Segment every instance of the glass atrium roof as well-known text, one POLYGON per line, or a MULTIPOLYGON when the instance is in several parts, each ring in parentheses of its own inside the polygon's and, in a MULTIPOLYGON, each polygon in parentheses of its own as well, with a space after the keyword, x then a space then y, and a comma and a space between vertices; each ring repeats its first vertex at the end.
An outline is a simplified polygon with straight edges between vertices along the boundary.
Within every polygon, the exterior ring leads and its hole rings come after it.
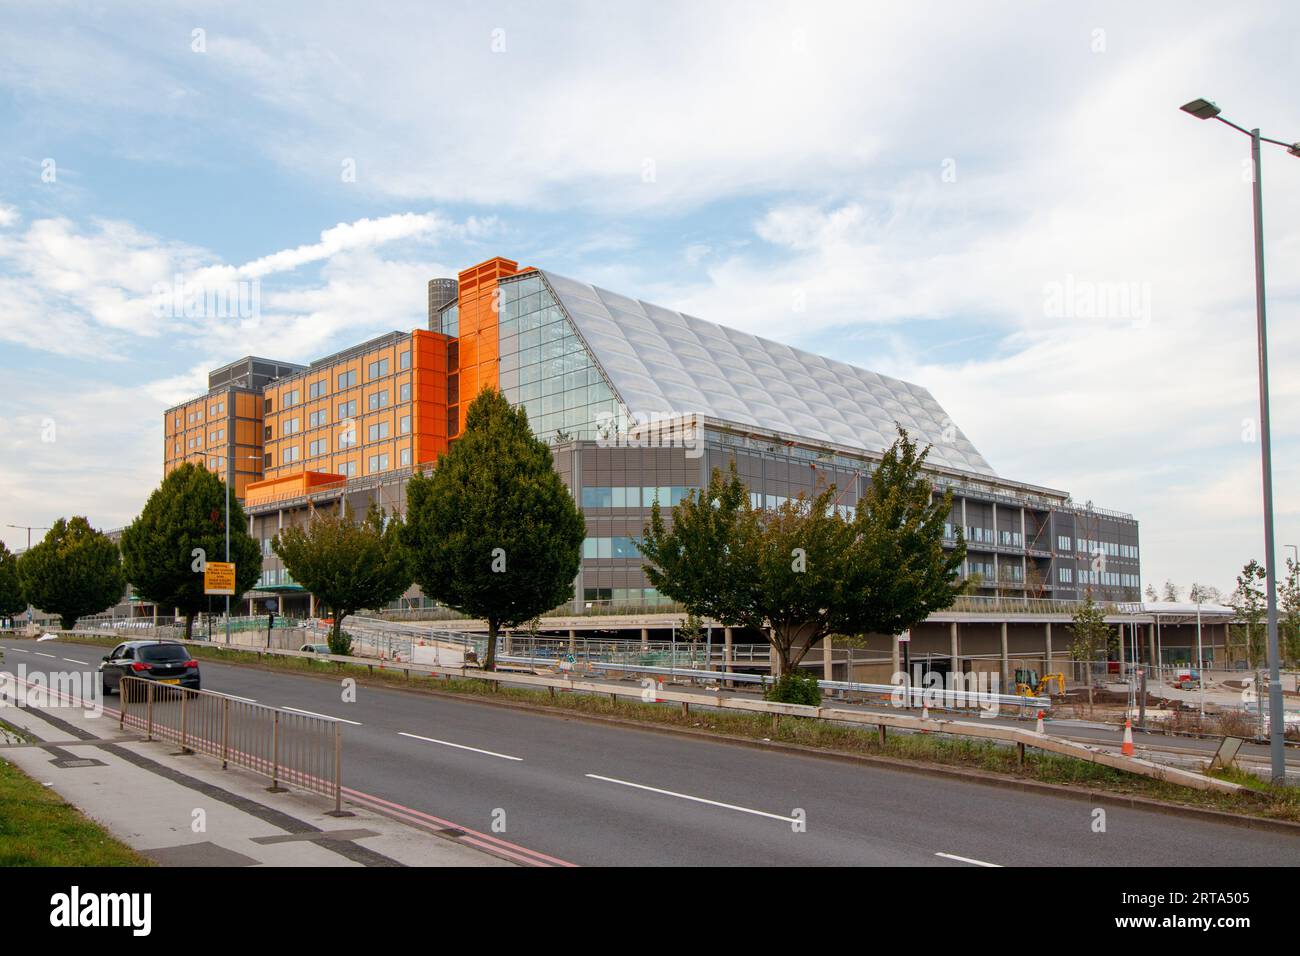
POLYGON ((931 395, 922 387, 621 295, 543 270, 542 274, 633 417, 639 421, 657 413, 698 414, 722 421, 880 453, 896 438, 895 421, 921 443, 933 446, 928 460, 933 464, 992 476, 996 473, 931 395))

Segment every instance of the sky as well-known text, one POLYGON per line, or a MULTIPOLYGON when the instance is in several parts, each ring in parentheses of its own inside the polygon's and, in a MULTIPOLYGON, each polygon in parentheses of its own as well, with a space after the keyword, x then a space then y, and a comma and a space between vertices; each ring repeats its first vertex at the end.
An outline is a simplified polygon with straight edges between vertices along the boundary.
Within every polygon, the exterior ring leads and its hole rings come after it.
MULTIPOLYGON (((1203 95, 1237 123, 1288 143, 1300 138, 1294 79, 1300 9, 1289 3, 670 3, 132 3, 4 2, 0 56, 0 538, 16 549, 61 515, 84 514, 102 529, 128 524, 161 478, 163 410, 206 389, 206 371, 249 353, 302 363, 389 330, 424 326, 427 282, 497 254, 927 386, 1001 476, 1058 489, 1140 520, 1143 582, 1209 583, 1229 591, 1242 564, 1263 554, 1249 139, 1219 123, 1194 120, 1177 107, 1203 95), (192 315, 163 305, 157 289, 180 281, 257 290, 256 308, 192 315)), ((1300 159, 1266 146, 1263 171, 1277 544, 1300 543, 1300 381, 1300 159)))

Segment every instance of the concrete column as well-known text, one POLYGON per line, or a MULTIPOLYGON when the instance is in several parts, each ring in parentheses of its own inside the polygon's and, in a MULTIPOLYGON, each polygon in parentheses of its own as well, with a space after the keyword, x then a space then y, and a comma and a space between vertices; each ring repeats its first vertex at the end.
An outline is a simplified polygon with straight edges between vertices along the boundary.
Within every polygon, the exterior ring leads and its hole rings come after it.
POLYGON ((568 632, 569 646, 569 653, 574 654, 576 650, 576 629, 570 628, 568 632))
POLYGON ((960 659, 959 654, 959 624, 955 621, 950 623, 950 640, 951 662, 951 670, 953 674, 961 673, 960 659))
POLYGON ((1052 631, 1052 624, 1050 621, 1045 623, 1045 635, 1046 669, 1048 673, 1054 671, 1053 660, 1052 631))
POLYGON ((1149 641, 1149 662, 1153 665, 1157 663, 1156 640, 1156 626, 1153 622, 1149 627, 1148 633, 1149 641))
POLYGON ((833 647, 831 635, 827 635, 823 640, 823 679, 829 681, 833 680, 833 647))
POLYGON ((902 668, 901 659, 901 649, 898 635, 892 636, 892 648, 891 653, 892 673, 896 674, 901 672, 902 668))
MULTIPOLYGON (((732 670, 733 660, 732 637, 732 627, 724 627, 724 650, 723 671, 729 674, 732 670)), ((726 681, 725 686, 732 687, 732 682, 726 681)))
POLYGON ((1008 693, 1009 682, 1009 659, 1008 626, 1007 622, 1003 621, 1000 626, 1001 636, 1000 646, 1001 660, 1001 678, 1003 690, 1002 693, 1008 693))
MULTIPOLYGON (((775 678, 782 676, 781 662, 778 654, 773 651, 771 658, 771 675, 775 678)), ((768 628, 768 636, 769 642, 774 648, 775 638, 775 632, 774 628, 768 628)))
POLYGON ((640 631, 640 635, 642 650, 643 653, 647 651, 648 647, 648 628, 642 627, 640 631))

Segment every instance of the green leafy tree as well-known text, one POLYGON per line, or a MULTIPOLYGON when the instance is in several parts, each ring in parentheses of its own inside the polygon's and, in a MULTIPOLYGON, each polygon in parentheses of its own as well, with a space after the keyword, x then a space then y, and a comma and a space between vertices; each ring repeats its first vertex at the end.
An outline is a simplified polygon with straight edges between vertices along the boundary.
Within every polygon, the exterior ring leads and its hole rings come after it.
MULTIPOLYGON (((1251 559, 1236 578, 1237 586, 1227 603, 1236 611, 1236 620, 1229 630, 1244 639, 1241 643, 1246 649, 1248 661, 1253 667, 1263 656, 1264 642, 1266 637, 1265 622, 1267 611, 1266 597, 1260 583, 1266 576, 1265 568, 1255 559, 1251 559)), ((1233 646, 1229 645, 1229 656, 1233 657, 1233 646)))
POLYGON ((849 569, 842 588, 847 608, 843 623, 847 632, 897 635, 925 620, 930 614, 951 606, 956 596, 967 588, 958 575, 967 551, 962 533, 958 530, 954 547, 944 548, 944 528, 953 507, 950 490, 936 498, 932 482, 922 470, 930 448, 921 450, 900 426, 897 439, 885 453, 863 497, 858 501, 854 524, 855 537, 849 569))
POLYGON ((1072 660, 1086 663, 1084 669, 1089 705, 1093 705, 1092 662, 1107 652, 1112 629, 1105 621, 1105 610, 1097 605, 1089 588, 1082 604, 1078 606, 1072 616, 1070 627, 1072 639, 1070 650, 1072 660))
POLYGON ((342 622, 349 615, 366 608, 381 608, 399 597, 411 583, 412 578, 407 553, 400 540, 402 524, 400 518, 388 516, 374 503, 360 522, 350 515, 332 514, 315 514, 305 527, 292 527, 282 530, 273 541, 273 550, 283 561, 295 581, 311 592, 330 610, 333 622, 328 642, 332 654, 351 654, 351 639, 341 631, 342 622))
POLYGON ((1286 574, 1284 580, 1279 583, 1278 590, 1279 607, 1281 612, 1281 640, 1284 645, 1284 656, 1293 664, 1300 659, 1300 566, 1292 559, 1288 558, 1286 564, 1286 574))
POLYGON ((411 556, 414 578, 426 595, 462 613, 487 621, 488 643, 484 667, 494 670, 497 635, 502 627, 515 627, 571 599, 587 527, 570 493, 554 469, 549 446, 533 436, 525 410, 512 408, 499 391, 482 391, 467 410, 465 429, 430 475, 417 474, 409 481, 407 517, 402 539, 411 556))
POLYGON ((18 559, 4 544, 0 542, 0 618, 14 618, 26 609, 27 603, 20 583, 17 569, 18 559))
MULTIPOLYGON (((202 549, 208 561, 225 561, 226 487, 220 476, 199 465, 186 462, 168 474, 152 493, 138 517, 123 532, 121 543, 124 570, 135 592, 163 609, 176 608, 185 618, 185 637, 191 637, 195 616, 209 605, 209 596, 204 593, 204 574, 195 569, 194 549, 202 549)), ((248 521, 237 499, 230 497, 230 559, 236 566, 235 601, 255 586, 262 572, 261 545, 247 532, 248 521)))
POLYGON ((944 526, 952 505, 950 493, 936 498, 922 467, 926 456, 900 427, 898 439, 885 454, 851 521, 836 508, 833 485, 812 497, 802 495, 770 511, 754 508, 733 464, 725 478, 716 469, 705 492, 691 495, 673 509, 671 528, 656 503, 641 543, 648 579, 663 594, 685 605, 692 614, 710 616, 727 625, 750 627, 768 633, 780 674, 790 673, 826 634, 898 634, 946 606, 965 588, 957 575, 966 550, 960 537, 951 552, 943 547, 944 526))
POLYGON ((73 629, 79 617, 98 613, 112 606, 122 599, 126 585, 118 545, 98 530, 91 528, 86 517, 56 520, 42 541, 23 554, 18 561, 17 570, 22 591, 35 607, 59 616, 64 630, 73 629))

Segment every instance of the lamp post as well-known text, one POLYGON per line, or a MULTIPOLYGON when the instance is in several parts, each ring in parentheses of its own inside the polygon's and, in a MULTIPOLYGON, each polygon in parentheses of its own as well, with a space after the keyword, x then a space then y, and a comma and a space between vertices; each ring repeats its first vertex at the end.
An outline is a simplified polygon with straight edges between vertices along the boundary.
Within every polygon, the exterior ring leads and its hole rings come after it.
MULTIPOLYGON (((19 530, 26 530, 27 534, 27 551, 29 552, 31 548, 31 532, 34 530, 51 530, 47 527, 37 526, 22 526, 14 524, 8 524, 7 527, 13 528, 19 530)), ((32 606, 30 602, 27 603, 28 620, 30 623, 32 606)))
MULTIPOLYGON (((233 481, 235 456, 233 449, 227 453, 227 473, 225 485, 225 559, 227 565, 230 561, 230 489, 233 481)), ((225 595, 225 641, 228 646, 231 642, 230 595, 225 595)), ((260 456, 254 455, 249 455, 240 460, 261 460, 260 456)))
POLYGON ((1207 99, 1196 99, 1182 106, 1182 110, 1201 120, 1214 119, 1251 138, 1253 169, 1253 199, 1258 368, 1263 502, 1264 514, 1267 625, 1270 683, 1269 695, 1271 776, 1274 784, 1284 784, 1286 780, 1284 745, 1284 718, 1280 671, 1276 582, 1268 375, 1262 211, 1261 143, 1265 142, 1283 147, 1293 156, 1300 157, 1300 143, 1287 143, 1261 136, 1259 128, 1247 130, 1221 116, 1221 110, 1207 99))

